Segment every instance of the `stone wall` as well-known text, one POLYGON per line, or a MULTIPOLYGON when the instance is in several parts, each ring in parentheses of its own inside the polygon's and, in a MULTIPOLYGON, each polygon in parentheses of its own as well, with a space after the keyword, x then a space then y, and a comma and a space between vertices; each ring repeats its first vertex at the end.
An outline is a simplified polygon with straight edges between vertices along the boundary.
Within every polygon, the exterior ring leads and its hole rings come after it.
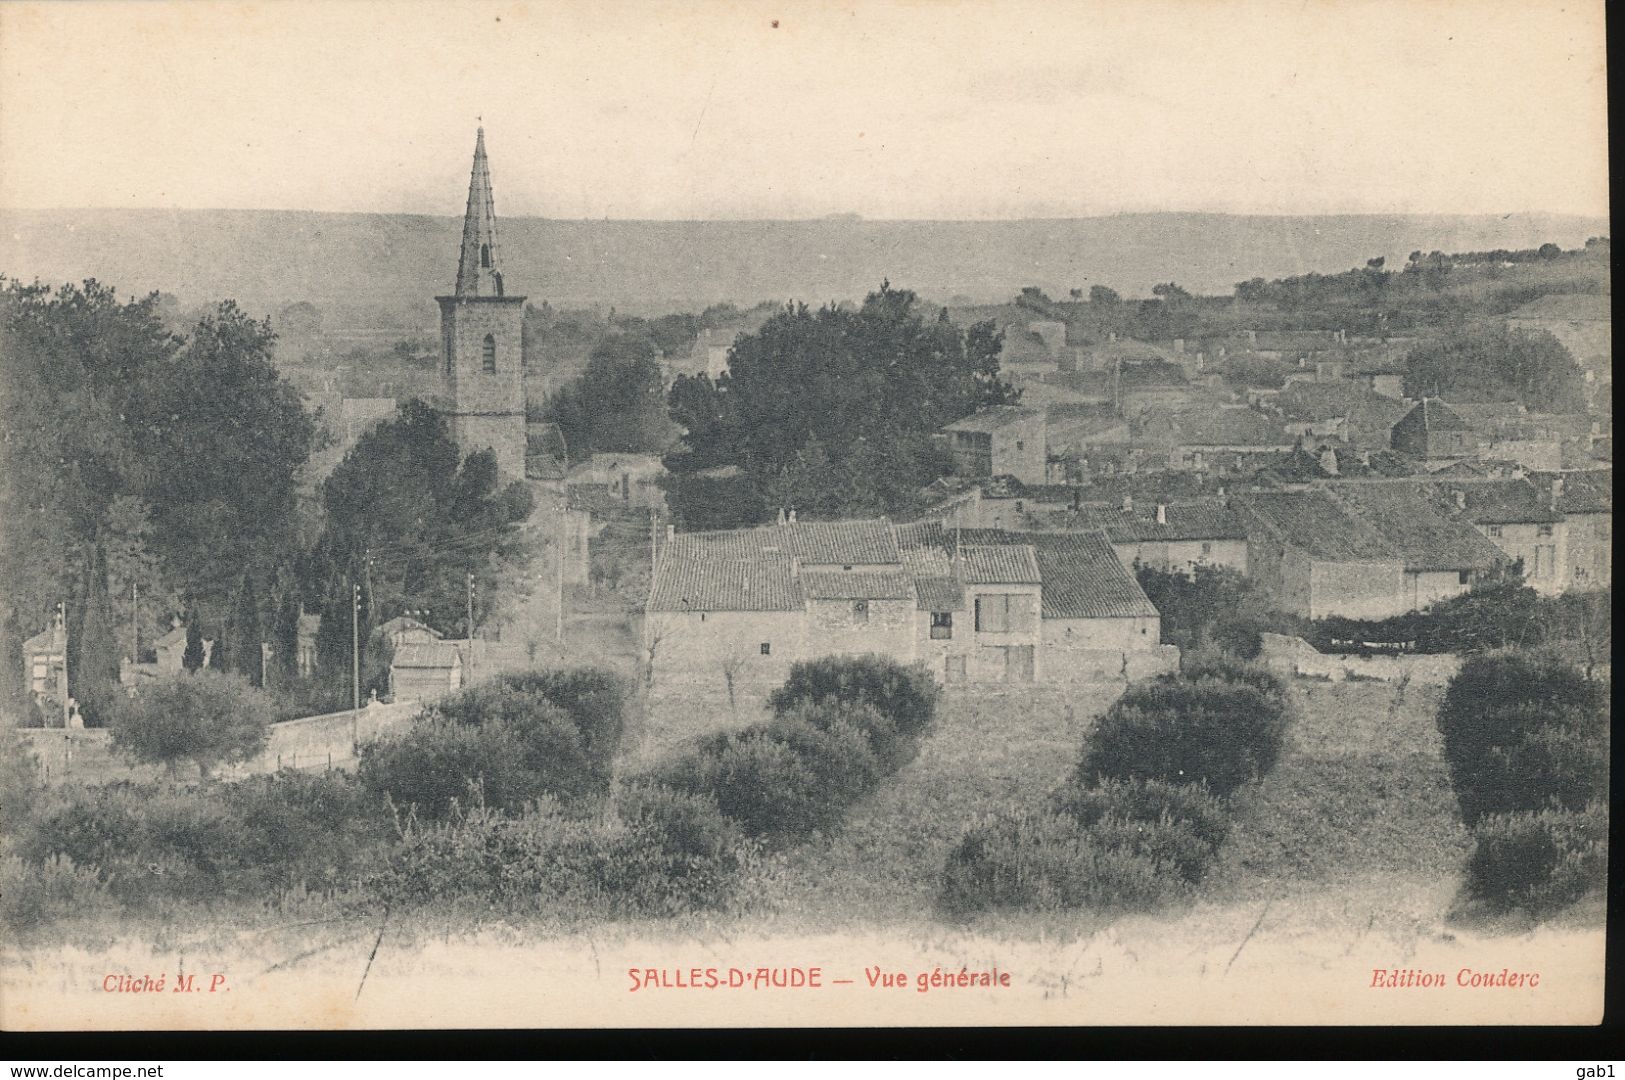
POLYGON ((1442 685, 1455 675, 1460 666, 1460 658, 1451 654, 1402 654, 1396 655, 1322 654, 1300 637, 1264 633, 1262 659, 1270 669, 1281 675, 1325 679, 1335 682, 1365 679, 1389 682, 1404 680, 1417 683, 1442 685))

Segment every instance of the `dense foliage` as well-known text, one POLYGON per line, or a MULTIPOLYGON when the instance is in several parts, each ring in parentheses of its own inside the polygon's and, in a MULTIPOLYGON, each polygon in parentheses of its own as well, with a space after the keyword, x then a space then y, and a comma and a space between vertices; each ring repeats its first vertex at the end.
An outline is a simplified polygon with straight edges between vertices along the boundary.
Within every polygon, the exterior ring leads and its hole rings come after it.
POLYGON ((1583 374, 1574 357, 1549 333, 1507 329, 1498 323, 1457 331, 1414 349, 1408 357, 1404 391, 1412 398, 1442 397, 1454 402, 1519 401, 1532 410, 1554 412, 1583 410, 1586 400, 1583 374))
POLYGON ((1256 658, 1261 650, 1261 632, 1278 630, 1281 622, 1255 584, 1245 575, 1225 567, 1198 566, 1191 575, 1138 565, 1134 568, 1137 580, 1161 615, 1161 640, 1186 652, 1211 646, 1246 659, 1256 658))
POLYGON ((792 713, 802 705, 830 702, 851 706, 868 705, 873 711, 855 712, 850 717, 869 726, 864 733, 890 772, 902 766, 933 719, 941 694, 931 674, 921 666, 905 667, 884 656, 873 654, 854 657, 827 657, 794 664, 784 684, 771 693, 768 706, 780 717, 792 713))
MULTIPOLYGON (((169 628, 169 618, 190 607, 213 629, 225 621, 246 574, 266 587, 263 610, 277 609, 269 586, 291 582, 299 551, 292 525, 296 474, 318 442, 317 427, 296 392, 272 367, 272 330, 228 302, 203 315, 184 337, 171 333, 158 295, 122 303, 111 288, 91 281, 54 290, 7 281, 0 293, 0 399, 7 401, 0 480, 0 580, 6 581, 3 671, 15 695, 17 645, 46 625, 58 601, 68 606, 70 628, 78 628, 92 593, 102 592, 107 622, 123 631, 133 626, 146 646, 169 628)), ((75 696, 93 704, 98 691, 86 684, 116 676, 116 659, 72 674, 75 696)))
POLYGON ((1495 910, 1521 908, 1540 916, 1569 905, 1602 884, 1606 874, 1610 683, 1589 677, 1562 657, 1538 651, 1506 650, 1468 658, 1449 686, 1437 716, 1452 786, 1475 843, 1467 867, 1467 893, 1495 910))
MULTIPOLYGON (((679 378, 668 395, 673 419, 686 430, 682 451, 667 461, 679 473, 730 464, 740 466, 768 507, 794 508, 808 517, 874 514, 907 506, 919 488, 947 471, 943 451, 930 435, 942 425, 986 406, 1014 401, 1014 391, 999 379, 1000 334, 987 322, 962 331, 945 313, 931 321, 918 314, 916 294, 884 285, 858 308, 789 306, 732 345, 728 372, 714 385, 707 379, 679 378)), ((696 514, 676 504, 673 511, 688 521, 696 514)), ((680 503, 682 486, 672 489, 680 503)))
POLYGON ((1132 686, 1103 714, 1091 736, 1081 769, 1089 778, 1154 779, 1181 783, 1205 782, 1216 794, 1224 795, 1271 770, 1280 752, 1291 712, 1282 686, 1264 670, 1236 665, 1232 668, 1163 676, 1132 686))
POLYGON ((624 692, 613 675, 589 669, 577 671, 522 673, 478 684, 438 702, 402 734, 365 746, 359 772, 366 787, 431 819, 445 819, 461 808, 477 805, 511 813, 542 797, 577 800, 607 792, 624 724, 624 692))
POLYGON ((1609 683, 1589 678, 1561 657, 1541 652, 1510 650, 1468 658, 1450 684, 1437 716, 1445 756, 1464 819, 1471 825, 1487 814, 1538 810, 1552 804, 1575 812, 1606 793, 1609 743, 1608 718, 1609 683))
POLYGON ((1261 778, 1276 762, 1290 713, 1285 687, 1265 669, 1210 652, 1180 673, 1132 686, 1102 719, 1073 772, 1041 809, 1001 814, 971 827, 946 859, 939 899, 944 912, 961 916, 997 909, 1060 910, 1078 907, 1142 910, 1192 895, 1230 832, 1228 798, 1242 782, 1261 778))
POLYGON ((206 671, 165 675, 139 687, 133 696, 119 704, 113 712, 112 745, 139 761, 163 764, 173 771, 180 762, 194 762, 205 777, 218 765, 242 761, 258 753, 266 743, 270 723, 276 718, 273 700, 241 676, 206 671))
POLYGON ((677 434, 666 410, 663 373, 656 344, 651 338, 620 332, 603 338, 593 349, 582 374, 556 391, 544 404, 542 417, 559 425, 571 461, 581 461, 598 452, 664 453, 677 434))

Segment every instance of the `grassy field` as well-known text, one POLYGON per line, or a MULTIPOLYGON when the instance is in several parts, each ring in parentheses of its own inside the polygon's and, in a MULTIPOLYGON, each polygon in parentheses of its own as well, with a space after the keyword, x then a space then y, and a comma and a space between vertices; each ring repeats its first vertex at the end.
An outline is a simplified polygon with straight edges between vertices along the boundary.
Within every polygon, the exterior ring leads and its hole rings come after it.
MULTIPOLYGON (((1364 682, 1335 684, 1298 680, 1290 688, 1298 712, 1280 763, 1269 780, 1237 793, 1235 827, 1195 906, 1210 915, 1274 902, 1320 926, 1330 919, 1358 930, 1378 923, 1396 929, 1442 922, 1454 902, 1461 862, 1470 846, 1450 790, 1432 717, 1443 688, 1364 682)), ((1122 691, 1117 685, 1045 689, 1036 694, 955 693, 946 698, 936 729, 897 779, 852 811, 843 830, 774 859, 753 886, 764 927, 813 932, 856 924, 892 926, 931 923, 942 862, 967 825, 999 809, 1039 803, 1076 762, 1091 723, 1122 691)), ((1081 914, 1069 920, 1034 920, 1036 932, 1087 930, 1097 920, 1081 914)), ((1168 911, 1158 918, 1178 918, 1195 913, 1168 911)))

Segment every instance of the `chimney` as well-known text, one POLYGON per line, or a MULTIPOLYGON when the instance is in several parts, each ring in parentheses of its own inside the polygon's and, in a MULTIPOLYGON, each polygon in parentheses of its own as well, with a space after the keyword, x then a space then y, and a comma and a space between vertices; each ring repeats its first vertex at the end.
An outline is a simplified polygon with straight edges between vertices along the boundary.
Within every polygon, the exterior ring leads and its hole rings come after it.
POLYGON ((1182 338, 1176 338, 1173 343, 1174 352, 1177 354, 1183 354, 1185 351, 1185 340, 1182 338))
POLYGON ((1109 341, 1115 343, 1117 340, 1117 335, 1115 331, 1109 333, 1109 341))
POLYGON ((1561 476, 1553 477, 1551 482, 1550 501, 1550 507, 1553 511, 1557 510, 1564 491, 1564 480, 1561 476))
POLYGON ((1132 513, 1134 508, 1133 499, 1132 494, 1126 494, 1123 499, 1122 510, 1125 513, 1132 513))
POLYGON ((674 524, 669 523, 666 527, 666 538, 668 542, 674 539, 675 532, 675 528, 674 524))
POLYGON ((782 525, 786 524, 786 516, 784 508, 782 507, 778 509, 777 518, 777 524, 782 526, 782 525))
POLYGON ((1156 504, 1155 517, 1156 523, 1160 525, 1167 525, 1167 504, 1159 503, 1156 504))
POLYGON ((1320 459, 1320 466, 1330 475, 1338 475, 1339 467, 1335 449, 1328 447, 1323 450, 1320 459))
POLYGON ((788 515, 787 524, 795 524, 797 519, 796 509, 791 508, 788 515))
POLYGON ((1466 510, 1467 501, 1464 490, 1456 490, 1453 492, 1455 504, 1458 510, 1466 510))

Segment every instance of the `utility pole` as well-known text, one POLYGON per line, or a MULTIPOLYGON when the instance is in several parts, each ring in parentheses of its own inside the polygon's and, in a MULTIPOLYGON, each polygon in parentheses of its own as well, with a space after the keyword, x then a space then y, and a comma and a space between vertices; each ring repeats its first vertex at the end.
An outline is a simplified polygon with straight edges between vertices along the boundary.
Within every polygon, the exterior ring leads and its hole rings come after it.
POLYGON ((62 631, 61 691, 64 729, 68 729, 71 715, 70 702, 68 656, 68 634, 65 601, 59 601, 57 608, 58 618, 62 631))
POLYGON ((657 510, 651 505, 650 510, 650 533, 651 555, 651 581, 658 556, 657 521, 657 510))
POLYGON ((131 622, 132 636, 132 651, 131 655, 132 673, 133 679, 133 668, 139 661, 138 607, 138 594, 136 582, 132 581, 132 618, 131 622))
POLYGON ((359 691, 359 614, 361 594, 361 583, 353 583, 352 624, 352 752, 358 751, 358 726, 360 702, 359 691))
POLYGON ((474 574, 470 571, 467 575, 467 618, 469 650, 469 681, 472 682, 474 678, 475 661, 474 654, 475 650, 474 639, 474 574))
POLYGON ((564 639, 564 564, 566 553, 565 527, 568 523, 567 502, 560 505, 557 545, 556 580, 556 642, 562 654, 564 639))

